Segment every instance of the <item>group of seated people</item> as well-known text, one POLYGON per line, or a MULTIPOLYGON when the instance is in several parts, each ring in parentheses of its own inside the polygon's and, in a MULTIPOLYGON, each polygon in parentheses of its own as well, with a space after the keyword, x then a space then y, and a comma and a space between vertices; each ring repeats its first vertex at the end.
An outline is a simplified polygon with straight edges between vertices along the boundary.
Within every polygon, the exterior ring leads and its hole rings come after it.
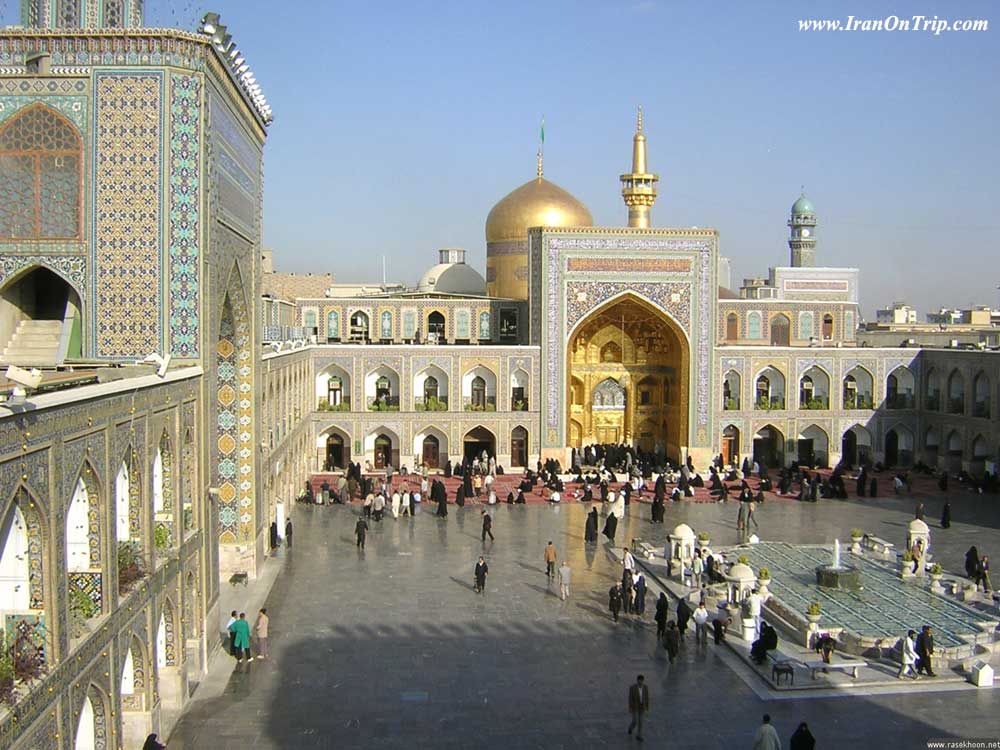
POLYGON ((778 643, 777 631, 767 623, 762 621, 760 627, 757 639, 752 643, 751 648, 750 655, 753 662, 758 665, 764 664, 767 658, 767 652, 773 650, 777 649, 778 643))

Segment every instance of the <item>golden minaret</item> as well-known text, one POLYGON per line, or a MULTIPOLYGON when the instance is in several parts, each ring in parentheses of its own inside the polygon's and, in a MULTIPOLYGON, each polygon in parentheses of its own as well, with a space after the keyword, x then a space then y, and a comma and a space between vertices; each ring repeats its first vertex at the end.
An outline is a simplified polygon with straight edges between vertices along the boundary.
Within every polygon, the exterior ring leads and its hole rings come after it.
POLYGON ((643 122, 642 107, 638 108, 636 132, 633 139, 632 173, 620 176, 623 200, 628 208, 628 227, 645 228, 650 227, 650 209, 656 200, 657 192, 658 175, 646 172, 646 140, 643 130, 643 122))

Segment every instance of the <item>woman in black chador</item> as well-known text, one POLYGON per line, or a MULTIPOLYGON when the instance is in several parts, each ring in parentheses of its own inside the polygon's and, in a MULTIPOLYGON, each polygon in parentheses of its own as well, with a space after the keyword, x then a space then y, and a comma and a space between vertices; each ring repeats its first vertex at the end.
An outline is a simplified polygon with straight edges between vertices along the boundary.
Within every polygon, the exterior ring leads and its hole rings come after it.
POLYGON ((596 542, 598 538, 598 522, 599 524, 598 514, 596 508, 592 508, 587 517, 585 529, 585 542, 596 542))

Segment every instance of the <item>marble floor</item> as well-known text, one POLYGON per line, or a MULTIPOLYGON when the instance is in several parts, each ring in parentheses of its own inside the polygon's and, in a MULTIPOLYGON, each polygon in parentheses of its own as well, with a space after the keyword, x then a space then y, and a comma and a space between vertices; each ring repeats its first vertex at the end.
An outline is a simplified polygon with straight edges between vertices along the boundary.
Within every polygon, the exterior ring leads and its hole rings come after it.
MULTIPOLYGON (((769 712, 785 743, 799 721, 808 721, 820 747, 880 741, 893 748, 922 748, 933 737, 1000 737, 1000 691, 967 689, 936 691, 927 679, 896 694, 788 696, 772 700, 733 666, 732 654, 688 641, 678 662, 671 666, 655 643, 650 600, 645 619, 612 624, 606 610, 607 589, 619 571, 604 549, 582 544, 585 506, 497 507, 493 542, 481 543, 478 507, 452 508, 446 521, 429 514, 374 524, 364 554, 356 549, 352 534, 359 507, 295 507, 296 541, 269 594, 272 659, 235 672, 223 657, 212 665, 222 688, 203 698, 200 691, 168 740, 171 750, 359 748, 599 748, 628 746, 627 688, 641 671, 650 685, 652 709, 646 729, 647 744, 675 747, 749 747, 762 713, 769 712), (545 575, 541 552, 550 538, 573 568, 572 594, 562 603, 545 575), (472 568, 481 552, 486 554, 491 572, 485 596, 472 591, 472 568)), ((761 537, 804 543, 826 543, 856 527, 902 544, 914 501, 891 498, 875 501, 769 502, 758 510, 761 537)), ((928 509, 933 548, 944 567, 959 571, 965 550, 973 543, 987 553, 1000 548, 1000 511, 994 498, 954 498, 952 529, 939 530, 934 503, 928 509)), ((659 543, 680 520, 711 533, 715 547, 736 543, 736 504, 671 504, 663 528, 648 523, 649 506, 637 507, 619 530, 619 542, 638 537, 659 543)))

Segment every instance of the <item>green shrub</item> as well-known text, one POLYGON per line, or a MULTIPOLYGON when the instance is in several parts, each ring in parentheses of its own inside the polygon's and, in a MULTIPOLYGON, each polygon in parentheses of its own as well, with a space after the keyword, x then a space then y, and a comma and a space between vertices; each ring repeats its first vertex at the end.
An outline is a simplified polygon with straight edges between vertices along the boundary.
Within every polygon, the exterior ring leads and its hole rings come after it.
POLYGON ((710 535, 706 532, 699 532, 697 535, 697 540, 703 543, 707 543, 710 539, 710 535))
POLYGON ((749 565, 750 561, 749 557, 745 555, 741 555, 740 557, 739 555, 737 562, 744 565, 749 565))
POLYGON ((81 590, 77 589, 70 589, 69 594, 69 608, 71 613, 79 617, 83 620, 87 620, 98 614, 98 607, 88 594, 81 590))
POLYGON ((931 575, 940 575, 943 573, 943 569, 940 564, 935 562, 931 565, 930 570, 931 575))
POLYGON ((768 567, 760 567, 758 574, 758 579, 763 581, 764 580, 770 580, 770 572, 768 567))
POLYGON ((807 614, 809 615, 816 616, 821 614, 821 606, 819 602, 814 601, 809 604, 807 608, 807 614))
POLYGON ((864 534, 863 530, 858 528, 852 528, 850 532, 852 539, 863 538, 864 534))
POLYGON ((154 544, 157 549, 166 549, 170 546, 171 540, 171 536, 170 531, 166 524, 161 523, 157 523, 154 528, 154 544))

